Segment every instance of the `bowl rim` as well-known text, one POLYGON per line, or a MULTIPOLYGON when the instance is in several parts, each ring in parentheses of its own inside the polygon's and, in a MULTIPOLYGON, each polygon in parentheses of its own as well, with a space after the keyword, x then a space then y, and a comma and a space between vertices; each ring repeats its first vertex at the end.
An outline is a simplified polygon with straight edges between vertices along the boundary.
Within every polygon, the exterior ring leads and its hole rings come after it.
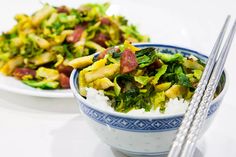
MULTIPOLYGON (((78 78, 79 77, 75 78, 77 76, 79 76, 78 71, 78 69, 74 69, 71 74, 70 77, 70 87, 76 99, 77 99, 84 104, 93 109, 106 114, 115 116, 120 117, 136 119, 162 119, 179 117, 184 116, 184 113, 169 114, 165 114, 161 115, 159 114, 157 115, 151 114, 152 115, 146 114, 135 115, 123 113, 119 112, 102 109, 94 105, 91 105, 84 97, 79 94, 79 92, 76 87, 75 82, 74 80, 78 78)), ((179 49, 185 51, 193 52, 194 53, 201 56, 208 58, 209 57, 204 54, 199 52, 191 49, 173 45, 169 45, 153 43, 136 43, 135 46, 144 46, 142 47, 149 46, 155 46, 179 49)), ((220 93, 216 98, 212 101, 210 106, 222 100, 228 88, 229 84, 229 79, 227 71, 224 69, 223 73, 225 74, 225 82, 223 90, 220 93)), ((100 52, 96 53, 97 54, 100 52)))

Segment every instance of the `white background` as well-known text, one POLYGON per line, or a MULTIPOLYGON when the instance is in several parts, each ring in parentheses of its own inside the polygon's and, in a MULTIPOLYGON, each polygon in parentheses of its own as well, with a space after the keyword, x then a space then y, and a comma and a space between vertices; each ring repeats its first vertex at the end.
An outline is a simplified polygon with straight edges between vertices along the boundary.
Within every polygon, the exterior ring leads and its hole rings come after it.
MULTIPOLYGON (((0 157, 98 157, 123 157, 125 156, 111 149, 99 140, 89 128, 80 113, 78 107, 73 99, 51 99, 23 96, 0 91, 0 157)), ((233 0, 211 0, 186 1, 181 0, 171 1, 131 0, 127 2, 127 0, 112 1, 113 7, 113 12, 122 14, 127 16, 131 22, 138 25, 141 31, 151 36, 153 42, 177 45, 197 50, 208 55, 226 16, 229 12, 236 19, 236 2, 233 0)), ((230 86, 213 124, 198 144, 198 150, 194 157, 219 157, 223 156, 232 157, 236 157, 236 113, 235 95, 236 79, 236 41, 235 39, 227 61, 226 66, 230 79, 230 86)), ((0 30, 7 31, 14 23, 13 17, 17 13, 31 13, 36 9, 41 7, 40 1, 36 0, 25 0, 21 1, 17 0, 0 0, 0 30)), ((49 3, 56 5, 65 4, 76 7, 85 2, 80 0, 63 0, 57 1, 50 0, 49 3)), ((41 2, 47 2, 43 0, 41 2)))

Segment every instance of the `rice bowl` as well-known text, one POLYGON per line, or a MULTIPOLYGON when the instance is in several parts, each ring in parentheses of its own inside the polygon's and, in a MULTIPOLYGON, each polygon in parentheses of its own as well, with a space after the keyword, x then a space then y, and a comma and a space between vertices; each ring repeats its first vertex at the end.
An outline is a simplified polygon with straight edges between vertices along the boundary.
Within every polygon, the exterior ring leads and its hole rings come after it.
MULTIPOLYGON (((170 148, 172 140, 174 139, 177 130, 181 123, 185 109, 187 104, 183 105, 184 104, 182 100, 174 99, 169 101, 167 109, 165 114, 153 113, 151 112, 146 114, 141 111, 133 111, 133 113, 124 113, 116 112, 105 103, 98 105, 94 105, 94 101, 95 99, 92 91, 90 102, 83 97, 78 93, 79 89, 77 82, 79 74, 79 70, 73 70, 70 80, 71 87, 77 101, 80 106, 80 109, 83 114, 92 128, 102 141, 114 148, 130 156, 135 156, 139 155, 142 156, 147 155, 154 156, 158 155, 167 154, 170 148), (181 103, 182 107, 177 109, 177 103, 181 103)), ((216 98, 212 102, 209 110, 207 119, 202 134, 207 130, 211 123, 214 118, 216 111, 221 103, 226 92, 228 84, 228 77, 224 71, 220 85, 222 90, 216 98)), ((139 47, 154 47, 167 49, 172 50, 178 50, 184 54, 190 55, 192 54, 206 61, 207 57, 195 51, 183 48, 173 46, 153 44, 138 44, 139 47)), ((103 97, 103 102, 107 101, 107 99, 103 97)))

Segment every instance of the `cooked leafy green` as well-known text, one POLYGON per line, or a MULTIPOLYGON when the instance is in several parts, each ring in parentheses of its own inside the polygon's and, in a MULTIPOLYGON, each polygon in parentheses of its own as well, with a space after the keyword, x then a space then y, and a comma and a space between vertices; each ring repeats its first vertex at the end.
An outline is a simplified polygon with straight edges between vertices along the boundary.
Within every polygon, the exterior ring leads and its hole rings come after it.
POLYGON ((140 92, 138 87, 136 86, 134 86, 129 83, 128 84, 129 88, 120 94, 119 96, 115 97, 114 96, 115 103, 112 104, 112 105, 116 111, 121 112, 127 112, 133 109, 137 109, 144 108, 146 112, 147 111, 151 111, 149 110, 153 107, 152 106, 151 100, 149 96, 153 91, 154 90, 153 86, 147 86, 147 92, 144 93, 140 92))
POLYGON ((150 48, 145 48, 147 49, 143 49, 137 52, 136 55, 138 63, 140 68, 143 68, 148 66, 155 62, 157 59, 158 58, 156 49, 150 48))
POLYGON ((202 71, 200 70, 192 70, 194 71, 193 75, 196 79, 200 80, 200 79, 202 75, 202 71))
MULTIPOLYGON (((184 57, 181 53, 169 51, 169 49, 160 51, 157 49, 152 47, 140 49, 126 42, 117 49, 113 48, 105 49, 106 55, 102 54, 99 55, 102 59, 98 57, 91 66, 89 66, 80 72, 80 86, 102 90, 106 96, 110 98, 111 105, 117 112, 128 112, 134 109, 144 109, 145 111, 156 110, 158 109, 161 113, 165 113, 166 103, 170 99, 179 98, 183 98, 187 100, 191 99, 192 96, 198 82, 202 74, 202 70, 198 69, 203 65, 198 64, 198 60, 194 61, 189 58, 184 57), (113 84, 106 89, 95 86, 95 81, 102 78, 99 78, 91 81, 91 77, 86 81, 85 77, 94 72, 87 69, 90 69, 101 61, 106 61, 99 71, 99 76, 104 76, 107 72, 100 70, 110 65, 119 64, 119 70, 114 73, 108 77, 113 84), (124 73, 120 70, 126 68, 124 73), (187 63, 191 61, 191 66, 187 63), (192 69, 192 67, 197 67, 197 69, 192 69), (136 64, 136 67, 132 66, 136 64)), ((86 91, 80 90, 81 95, 86 96, 86 91)), ((110 71, 112 69, 106 69, 106 71, 110 71)))
POLYGON ((188 78, 184 72, 183 71, 181 66, 177 66, 175 69, 175 73, 177 77, 177 80, 175 81, 179 82, 177 83, 185 87, 192 87, 192 86, 188 78))
POLYGON ((147 85, 148 81, 149 83, 150 77, 148 76, 135 76, 134 79, 135 81, 143 85, 147 85))
POLYGON ((171 62, 175 62, 183 59, 183 55, 179 54, 181 53, 170 54, 162 53, 158 53, 157 55, 162 61, 166 63, 171 62))
POLYGON ((192 87, 192 86, 187 76, 183 73, 178 73, 177 76, 178 80, 178 84, 182 85, 186 87, 192 87))
MULTIPOLYGON (((139 33, 138 29, 133 25, 128 23, 128 21, 125 17, 117 15, 108 16, 107 11, 110 6, 109 3, 100 4, 92 3, 88 3, 82 5, 77 8, 72 8, 65 6, 56 7, 45 3, 42 8, 31 15, 22 14, 18 14, 15 16, 16 24, 7 32, 0 34, 0 72, 6 75, 15 76, 14 73, 17 68, 28 68, 27 71, 35 70, 35 72, 41 67, 57 70, 60 75, 59 79, 54 81, 61 84, 56 88, 62 88, 69 87, 69 83, 68 79, 73 66, 86 66, 92 60, 87 60, 86 64, 79 64, 76 62, 69 62, 76 58, 92 55, 96 52, 102 52, 108 47, 115 46, 121 44, 126 40, 130 42, 149 42, 149 37, 139 33), (66 82, 67 86, 62 84, 66 82)), ((39 78, 32 76, 27 85, 34 87, 38 87, 33 82, 37 81, 41 85, 42 78, 39 78)), ((115 59, 120 57, 119 53, 113 53, 114 48, 109 51, 112 57, 108 58, 109 62, 116 63, 115 59)), ((19 75, 24 75, 26 70, 26 69, 18 70, 19 75)), ((18 77, 16 78, 20 79, 23 77, 18 77)))
POLYGON ((28 80, 23 80, 23 84, 24 83, 28 85, 35 88, 46 89, 56 89, 59 85, 59 83, 55 81, 42 81, 28 80))
POLYGON ((165 74, 168 66, 166 65, 162 65, 162 67, 158 69, 157 68, 157 72, 154 77, 154 78, 151 83, 154 85, 157 84, 161 76, 165 74))
POLYGON ((166 99, 165 101, 166 98, 165 97, 165 92, 163 91, 161 92, 157 92, 151 97, 152 99, 151 100, 153 101, 151 101, 153 105, 154 110, 156 110, 159 106, 161 111, 162 109, 163 111, 163 107, 165 104, 166 99))

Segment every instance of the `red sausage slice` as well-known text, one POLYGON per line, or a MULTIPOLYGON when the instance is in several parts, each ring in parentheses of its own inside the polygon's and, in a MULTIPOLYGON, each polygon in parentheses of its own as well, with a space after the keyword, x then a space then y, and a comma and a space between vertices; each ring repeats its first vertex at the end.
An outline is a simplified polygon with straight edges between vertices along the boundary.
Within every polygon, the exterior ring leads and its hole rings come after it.
POLYGON ((59 6, 61 7, 57 7, 57 12, 60 13, 64 13, 69 14, 69 9, 65 6, 59 6))
POLYGON ((67 39, 67 42, 71 43, 75 43, 80 40, 80 38, 85 28, 82 26, 77 26, 74 31, 71 35, 67 36, 66 41, 67 39))
POLYGON ((109 36, 106 35, 102 33, 98 33, 98 35, 97 33, 93 39, 93 41, 105 48, 107 48, 106 41, 109 40, 109 36))
POLYGON ((62 88, 66 89, 70 88, 69 79, 70 78, 65 75, 66 74, 60 73, 59 77, 60 85, 62 88))
POLYGON ((138 65, 138 63, 135 55, 131 50, 127 49, 121 54, 120 64, 121 66, 120 70, 122 74, 131 72, 132 71, 136 69, 138 65))
POLYGON ((110 25, 111 23, 109 19, 109 18, 104 17, 102 18, 101 18, 100 22, 101 20, 101 24, 106 25, 110 25))
POLYGON ((36 74, 36 71, 28 68, 16 68, 13 73, 13 77, 14 76, 19 79, 22 79, 24 77, 22 76, 29 75, 30 75, 34 78, 36 74))
POLYGON ((64 64, 60 64, 57 68, 59 72, 59 73, 63 73, 67 76, 69 77, 73 69, 72 67, 63 65, 64 64))

